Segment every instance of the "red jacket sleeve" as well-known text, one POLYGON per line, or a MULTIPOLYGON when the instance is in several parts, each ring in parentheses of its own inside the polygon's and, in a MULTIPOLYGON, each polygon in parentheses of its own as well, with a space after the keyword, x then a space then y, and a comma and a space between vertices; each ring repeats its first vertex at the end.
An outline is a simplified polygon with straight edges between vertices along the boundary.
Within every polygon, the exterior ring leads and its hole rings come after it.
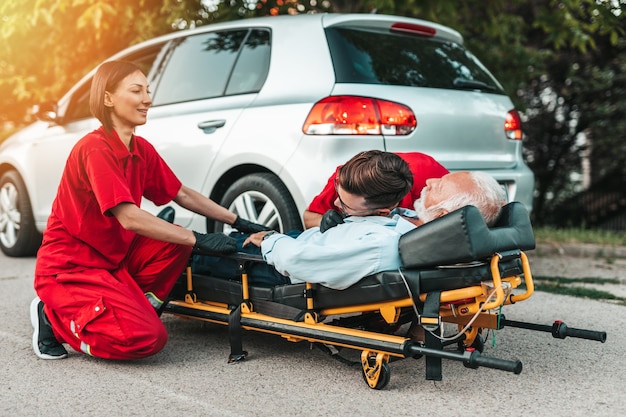
POLYGON ((337 197, 335 186, 335 179, 339 169, 340 165, 331 176, 328 180, 327 183, 321 192, 312 200, 307 209, 309 211, 321 214, 323 214, 330 209, 335 209, 334 202, 337 197))

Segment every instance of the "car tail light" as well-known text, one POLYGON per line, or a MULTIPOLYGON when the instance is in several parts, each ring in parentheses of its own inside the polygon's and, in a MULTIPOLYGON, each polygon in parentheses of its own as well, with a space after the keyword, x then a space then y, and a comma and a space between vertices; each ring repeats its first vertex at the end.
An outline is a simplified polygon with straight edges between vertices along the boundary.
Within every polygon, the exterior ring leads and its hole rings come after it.
POLYGON ((311 110, 303 126, 303 133, 313 135, 407 135, 414 131, 417 125, 415 115, 409 107, 399 103, 372 98, 356 96, 329 96, 317 102, 311 110))
POLYGON ((508 139, 517 140, 522 140, 522 124, 520 116, 518 112, 513 109, 507 113, 505 122, 504 127, 505 134, 508 139))
POLYGON ((436 35, 436 29, 427 26, 408 23, 398 22, 391 25, 390 31, 395 32, 399 32, 417 35, 432 37, 436 35))

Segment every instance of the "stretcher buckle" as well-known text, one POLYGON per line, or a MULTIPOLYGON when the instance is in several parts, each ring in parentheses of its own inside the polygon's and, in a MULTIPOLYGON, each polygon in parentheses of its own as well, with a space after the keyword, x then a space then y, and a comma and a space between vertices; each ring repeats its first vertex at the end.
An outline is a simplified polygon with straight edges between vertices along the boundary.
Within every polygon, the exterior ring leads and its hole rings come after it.
POLYGON ((430 331, 432 332, 437 330, 441 325, 442 321, 441 316, 431 317, 427 317, 423 315, 419 315, 418 318, 418 324, 422 326, 425 330, 430 331))

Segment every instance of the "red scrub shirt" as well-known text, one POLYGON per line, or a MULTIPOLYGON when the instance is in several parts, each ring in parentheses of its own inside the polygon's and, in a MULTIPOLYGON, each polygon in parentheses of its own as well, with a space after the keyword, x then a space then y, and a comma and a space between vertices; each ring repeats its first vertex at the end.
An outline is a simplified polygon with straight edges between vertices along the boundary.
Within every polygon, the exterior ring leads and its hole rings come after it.
POLYGON ((127 254, 135 233, 124 229, 109 210, 122 202, 133 203, 140 207, 142 196, 158 205, 168 203, 176 196, 182 185, 151 144, 141 137, 134 136, 129 151, 113 130, 109 135, 102 127, 83 138, 77 143, 69 155, 38 255, 36 270, 36 275, 51 275, 61 272, 71 272, 89 268, 114 269, 118 267, 127 254))

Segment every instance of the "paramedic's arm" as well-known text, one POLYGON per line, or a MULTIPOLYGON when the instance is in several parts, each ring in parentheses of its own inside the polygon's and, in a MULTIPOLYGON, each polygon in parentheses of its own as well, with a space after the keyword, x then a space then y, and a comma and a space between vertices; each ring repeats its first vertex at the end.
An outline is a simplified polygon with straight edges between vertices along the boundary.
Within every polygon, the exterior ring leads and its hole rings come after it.
POLYGON ((327 210, 336 208, 334 204, 337 197, 335 189, 335 182, 339 167, 337 167, 335 171, 328 179, 324 187, 318 195, 314 197, 303 214, 304 227, 307 229, 320 226, 321 220, 323 215, 327 210))
POLYGON ((303 214, 304 225, 305 229, 308 229, 314 227, 319 227, 322 218, 322 214, 314 212, 307 210, 305 210, 303 214))
POLYGON ((235 222, 237 215, 233 213, 196 191, 183 185, 174 199, 174 201, 182 207, 211 219, 231 225, 235 222))
POLYGON ((132 231, 140 235, 154 239, 193 247, 197 240, 192 231, 172 224, 155 216, 132 203, 122 203, 110 209, 111 214, 117 219, 124 229, 132 231))

